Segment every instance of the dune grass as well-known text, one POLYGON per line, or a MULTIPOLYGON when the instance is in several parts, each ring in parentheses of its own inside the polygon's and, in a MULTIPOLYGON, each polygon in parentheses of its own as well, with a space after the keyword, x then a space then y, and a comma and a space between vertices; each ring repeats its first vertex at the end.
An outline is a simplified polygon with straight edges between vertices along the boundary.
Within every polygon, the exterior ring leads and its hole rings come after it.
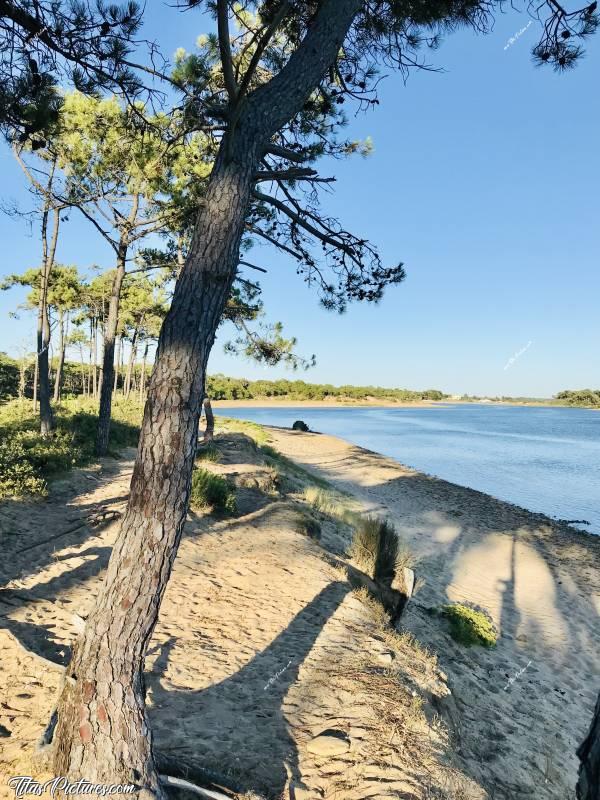
POLYGON ((393 525, 387 520, 372 516, 354 518, 354 534, 349 550, 349 556, 356 566, 375 580, 381 583, 390 585, 399 570, 410 565, 413 561, 410 553, 401 541, 393 525))
POLYGON ((193 471, 190 499, 191 507, 201 509, 209 508, 214 511, 232 515, 236 513, 236 499, 234 487, 224 478, 198 467, 193 471))

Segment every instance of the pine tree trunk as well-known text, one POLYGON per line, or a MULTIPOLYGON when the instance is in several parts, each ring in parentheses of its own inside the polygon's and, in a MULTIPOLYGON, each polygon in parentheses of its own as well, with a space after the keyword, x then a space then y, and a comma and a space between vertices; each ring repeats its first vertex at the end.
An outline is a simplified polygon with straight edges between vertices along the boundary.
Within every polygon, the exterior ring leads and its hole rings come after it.
POLYGON ((235 136, 222 142, 198 217, 188 257, 177 281, 172 303, 161 330, 156 360, 149 387, 128 505, 115 543, 105 579, 83 633, 75 643, 57 708, 54 774, 83 777, 95 783, 135 783, 142 789, 139 796, 164 798, 153 757, 151 735, 145 718, 143 664, 178 547, 187 513, 207 361, 238 266, 240 245, 256 169, 269 138, 302 106, 338 52, 353 17, 360 6, 359 0, 324 0, 299 55, 294 54, 270 91, 256 91, 261 98, 244 117, 238 118, 235 136))
POLYGON ((50 398, 49 359, 48 355, 50 335, 47 304, 47 293, 44 287, 46 282, 44 276, 40 290, 40 299, 38 308, 37 351, 39 394, 40 422, 40 431, 42 436, 47 436, 51 433, 53 426, 53 419, 50 398))
POLYGON ((138 330, 137 326, 134 330, 132 338, 127 370, 125 378, 124 393, 126 397, 129 397, 132 383, 132 378, 135 362, 137 355, 137 344, 138 330))
POLYGON ((216 330, 237 269, 239 248, 251 187, 251 177, 256 159, 252 157, 241 171, 239 164, 215 166, 189 255, 177 284, 172 304, 161 333, 156 362, 150 382, 129 503, 103 586, 83 636, 76 643, 58 709, 58 721, 55 734, 56 774, 83 775, 91 781, 136 782, 162 797, 152 757, 150 737, 144 714, 143 660, 176 553, 186 516, 207 361, 216 330))
POLYGON ((149 347, 148 339, 146 339, 144 345, 144 350, 143 354, 141 374, 140 379, 139 397, 140 403, 143 399, 144 393, 145 391, 146 379, 147 359, 149 347))
POLYGON ((122 340, 122 336, 119 336, 116 347, 117 349, 115 361, 114 379, 113 390, 113 394, 117 392, 118 388, 118 383, 121 367, 122 340))
POLYGON ((38 366, 38 359, 36 354, 34 368, 33 391, 33 404, 34 412, 38 411, 37 410, 38 390, 38 375, 39 371, 38 366))
POLYGON ((60 220, 60 215, 57 209, 53 209, 53 232, 51 241, 48 246, 48 234, 47 227, 49 208, 48 200, 43 214, 42 227, 43 260, 40 276, 37 335, 37 351, 40 409, 40 432, 43 437, 49 436, 53 428, 53 418, 50 397, 49 357, 50 337, 50 328, 48 312, 48 294, 50 275, 54 263, 60 220))
POLYGON ((93 396, 95 400, 98 396, 99 389, 98 384, 98 366, 97 362, 98 318, 94 317, 92 324, 92 365, 93 387, 93 396))
POLYGON ((118 325, 118 318, 121 290, 126 268, 127 244, 126 239, 120 242, 115 273, 112 284, 109 305, 108 316, 104 326, 102 377, 98 425, 95 449, 97 455, 105 455, 108 449, 111 416, 112 398, 115 382, 114 358, 115 354, 115 342, 118 325))
POLYGON ((53 400, 56 404, 60 400, 62 379, 65 357, 65 323, 64 312, 60 311, 59 314, 59 359, 55 379, 53 400))
POLYGON ((578 749, 577 754, 581 762, 577 787, 577 800, 600 800, 600 694, 596 703, 593 719, 587 737, 578 749))
POLYGON ((204 442, 209 442, 213 440, 214 436, 214 425, 215 425, 211 402, 210 398, 207 395, 204 399, 204 409, 206 424, 204 435, 204 442))

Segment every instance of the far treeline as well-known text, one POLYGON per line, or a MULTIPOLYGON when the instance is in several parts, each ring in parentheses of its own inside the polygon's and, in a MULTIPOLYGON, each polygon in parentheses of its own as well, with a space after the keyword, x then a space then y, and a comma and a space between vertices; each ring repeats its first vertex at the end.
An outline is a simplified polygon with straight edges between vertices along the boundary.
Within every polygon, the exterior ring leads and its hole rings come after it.
MULTIPOLYGON (((207 376, 206 395, 213 400, 261 400, 274 398, 300 401, 351 400, 355 401, 378 400, 389 402, 406 402, 456 400, 456 396, 452 396, 438 389, 416 390, 375 386, 336 385, 311 383, 301 380, 251 380, 216 374, 207 376)), ((21 397, 33 398, 34 366, 30 359, 14 359, 0 352, 0 401, 21 397)), ((562 390, 552 399, 521 397, 484 397, 464 395, 460 398, 460 402, 479 402, 483 400, 495 402, 540 403, 595 408, 600 408, 600 389, 562 390)), ((96 396, 92 388, 97 382, 93 372, 97 370, 96 365, 71 362, 61 364, 63 396, 96 396)), ((128 397, 133 394, 143 400, 148 377, 151 367, 143 362, 137 363, 121 364, 115 367, 115 389, 128 397)), ((50 359, 50 376, 56 373, 60 359, 50 359)))

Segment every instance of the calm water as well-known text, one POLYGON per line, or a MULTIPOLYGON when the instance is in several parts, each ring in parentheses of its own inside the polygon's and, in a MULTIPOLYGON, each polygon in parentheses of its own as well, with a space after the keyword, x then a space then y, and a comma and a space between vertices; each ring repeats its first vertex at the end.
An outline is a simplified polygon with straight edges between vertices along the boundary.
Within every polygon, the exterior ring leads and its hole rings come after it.
POLYGON ((302 419, 314 430, 342 437, 356 444, 392 457, 405 464, 456 483, 482 491, 532 510, 563 519, 588 520, 592 525, 580 527, 600 535, 600 412, 582 409, 449 404, 428 408, 256 408, 227 408, 217 413, 262 423, 290 427, 296 419, 302 419))

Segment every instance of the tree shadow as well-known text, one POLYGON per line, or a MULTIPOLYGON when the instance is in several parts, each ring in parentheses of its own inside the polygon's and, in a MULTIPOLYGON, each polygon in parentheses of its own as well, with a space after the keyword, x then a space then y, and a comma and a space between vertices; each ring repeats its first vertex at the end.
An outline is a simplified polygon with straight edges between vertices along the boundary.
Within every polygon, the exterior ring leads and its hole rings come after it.
MULTIPOLYGON (((279 797, 289 779, 297 787, 303 786, 296 747, 284 714, 283 705, 288 690, 296 682, 300 668, 326 623, 336 611, 350 590, 349 584, 334 581, 327 586, 295 616, 285 630, 243 667, 225 679, 206 688, 197 691, 173 688, 167 676, 169 663, 178 644, 172 636, 159 646, 159 655, 146 679, 152 698, 149 715, 157 750, 193 765, 197 761, 245 782, 249 788, 265 792, 269 797, 279 797)), ((206 649, 206 658, 210 660, 210 652, 206 649)))

